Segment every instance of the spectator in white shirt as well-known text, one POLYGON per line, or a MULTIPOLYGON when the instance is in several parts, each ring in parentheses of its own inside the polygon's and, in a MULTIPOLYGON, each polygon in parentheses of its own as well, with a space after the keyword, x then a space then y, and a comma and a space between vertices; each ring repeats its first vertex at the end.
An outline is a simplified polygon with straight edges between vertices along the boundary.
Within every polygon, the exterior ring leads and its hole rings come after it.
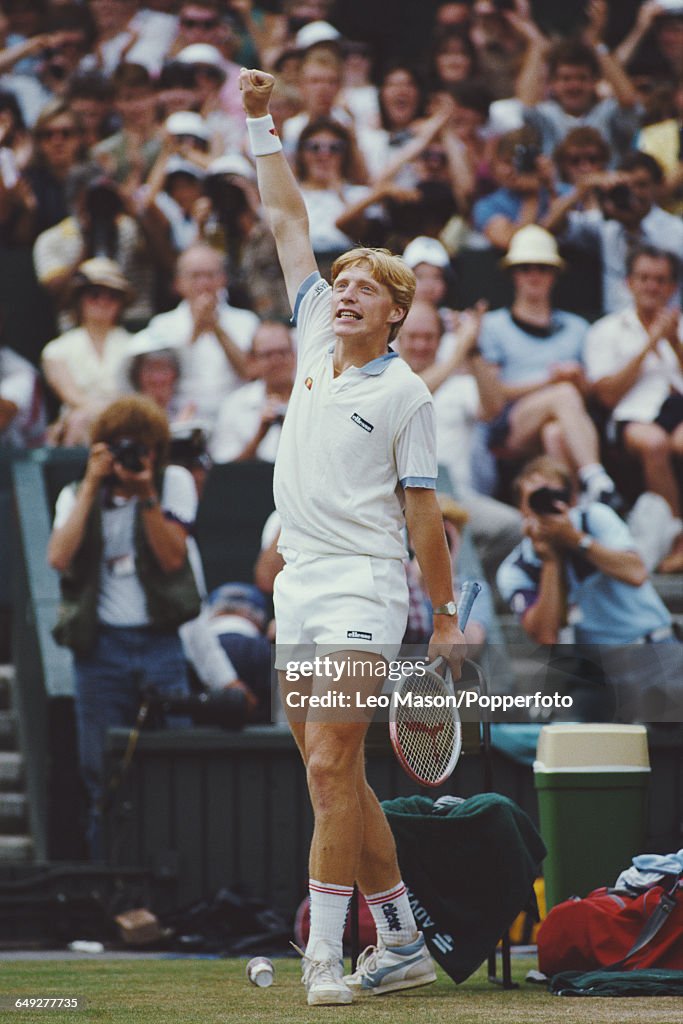
MULTIPOLYGON (((574 211, 569 214, 568 228, 561 240, 581 246, 598 249, 602 261, 603 289, 603 309, 608 313, 619 311, 633 302, 626 278, 626 267, 629 253, 642 244, 659 245, 675 255, 679 261, 683 260, 683 223, 680 218, 664 211, 656 202, 657 193, 664 181, 663 169, 651 155, 640 152, 632 152, 621 161, 618 176, 605 176, 602 203, 603 218, 596 220, 592 210, 574 211)), ((574 203, 581 202, 585 197, 585 190, 578 189, 574 196, 574 203)), ((549 230, 555 230, 549 223, 549 230)))
POLYGON ((439 363, 437 355, 442 340, 443 330, 438 310, 426 302, 417 300, 413 304, 401 329, 398 341, 400 355, 423 380, 433 394, 436 419, 437 456, 440 465, 445 466, 460 503, 470 515, 473 537, 488 575, 493 578, 500 563, 520 540, 520 516, 514 508, 475 490, 470 459, 476 421, 480 405, 477 383, 468 366, 469 355, 478 337, 481 309, 462 316, 458 329, 452 339, 452 354, 439 363))
POLYGON ((23 449, 42 445, 46 425, 45 412, 39 375, 35 369, 24 357, 3 344, 0 347, 0 445, 23 449))
POLYGON ((221 406, 210 446, 210 454, 214 462, 242 461, 255 458, 274 463, 280 437, 282 424, 293 385, 295 369, 294 347, 290 330, 283 324, 271 321, 262 322, 254 336, 252 344, 253 367, 258 378, 227 397, 221 406))
POLYGON ((607 316, 592 326, 586 337, 585 360, 594 395, 611 411, 610 431, 613 438, 641 462, 647 490, 662 496, 668 503, 679 530, 670 553, 660 565, 660 571, 683 572, 683 529, 680 487, 676 477, 675 460, 683 455, 683 334, 678 310, 669 308, 669 302, 676 288, 679 270, 678 261, 669 252, 645 245, 632 254, 628 263, 628 285, 633 298, 633 307, 607 316))
POLYGON ((160 347, 170 347, 179 349, 181 368, 177 399, 180 407, 193 408, 193 414, 207 429, 212 430, 221 401, 244 382, 249 376, 248 352, 259 321, 255 313, 230 306, 225 295, 226 281, 221 254, 205 244, 194 244, 182 253, 178 260, 175 287, 182 300, 176 308, 153 318, 144 332, 151 341, 158 341, 160 347))

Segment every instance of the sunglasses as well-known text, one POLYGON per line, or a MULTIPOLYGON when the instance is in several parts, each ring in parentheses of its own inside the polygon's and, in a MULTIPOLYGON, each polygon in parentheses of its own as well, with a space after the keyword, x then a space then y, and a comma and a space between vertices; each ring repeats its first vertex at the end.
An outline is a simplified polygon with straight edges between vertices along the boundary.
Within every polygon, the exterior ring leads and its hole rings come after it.
POLYGON ((121 299, 121 293, 106 286, 100 285, 88 285, 83 290, 84 296, 93 299, 107 298, 113 301, 117 301, 121 299))
POLYGON ((579 153, 566 157, 566 163, 570 166, 577 166, 583 163, 589 163, 596 166, 604 162, 601 155, 597 153, 579 153))
POLYGON ((321 142, 311 141, 304 143, 303 148, 306 152, 330 154, 340 154, 344 152, 346 148, 344 142, 321 142))
POLYGON ((513 266, 512 269, 517 272, 529 273, 534 272, 553 273, 556 268, 548 264, 528 263, 523 264, 518 264, 513 266))
POLYGON ((41 140, 50 140, 60 138, 64 140, 76 137, 77 133, 76 129, 56 128, 48 128, 38 131, 38 137, 41 140))
POLYGON ((181 20, 181 24, 183 28, 192 29, 212 29, 217 27, 219 23, 218 18, 213 18, 203 19, 199 18, 183 17, 181 20))

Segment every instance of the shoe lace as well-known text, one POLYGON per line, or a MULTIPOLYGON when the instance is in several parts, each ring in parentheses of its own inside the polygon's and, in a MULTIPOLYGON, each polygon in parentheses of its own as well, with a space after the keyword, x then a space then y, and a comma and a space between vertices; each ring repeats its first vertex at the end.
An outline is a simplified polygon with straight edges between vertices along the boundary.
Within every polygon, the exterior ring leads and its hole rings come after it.
POLYGON ((375 945, 370 945, 359 955, 356 968, 356 973, 361 974, 371 974, 377 969, 378 961, 381 951, 379 947, 375 945))
POLYGON ((335 973, 335 969, 338 969, 339 963, 338 959, 334 957, 330 957, 324 960, 314 959, 309 956, 294 943, 290 941, 290 944, 301 957, 305 961, 302 980, 304 984, 308 984, 312 974, 318 975, 320 981, 332 981, 337 984, 339 980, 335 973))

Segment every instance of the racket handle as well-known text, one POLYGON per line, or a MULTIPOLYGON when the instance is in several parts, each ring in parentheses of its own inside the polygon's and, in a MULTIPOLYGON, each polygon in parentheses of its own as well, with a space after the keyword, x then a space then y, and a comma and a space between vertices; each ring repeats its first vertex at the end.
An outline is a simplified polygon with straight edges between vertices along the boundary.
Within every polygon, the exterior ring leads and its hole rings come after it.
POLYGON ((472 579, 468 579, 463 583, 458 604, 458 623, 461 630, 465 630, 473 604, 481 590, 480 584, 472 579))

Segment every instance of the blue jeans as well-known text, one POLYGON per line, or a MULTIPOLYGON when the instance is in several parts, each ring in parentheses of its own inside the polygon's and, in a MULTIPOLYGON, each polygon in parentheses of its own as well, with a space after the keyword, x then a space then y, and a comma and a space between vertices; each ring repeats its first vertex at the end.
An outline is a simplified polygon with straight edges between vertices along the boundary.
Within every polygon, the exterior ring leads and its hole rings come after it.
POLYGON ((107 730, 114 727, 131 727, 135 724, 144 689, 151 686, 164 696, 182 697, 189 693, 187 669, 180 641, 176 633, 159 632, 150 628, 137 628, 99 626, 95 649, 87 658, 75 658, 76 695, 75 705, 80 767, 88 798, 87 840, 91 859, 100 861, 104 855, 102 831, 102 801, 105 791, 105 747, 107 730))

